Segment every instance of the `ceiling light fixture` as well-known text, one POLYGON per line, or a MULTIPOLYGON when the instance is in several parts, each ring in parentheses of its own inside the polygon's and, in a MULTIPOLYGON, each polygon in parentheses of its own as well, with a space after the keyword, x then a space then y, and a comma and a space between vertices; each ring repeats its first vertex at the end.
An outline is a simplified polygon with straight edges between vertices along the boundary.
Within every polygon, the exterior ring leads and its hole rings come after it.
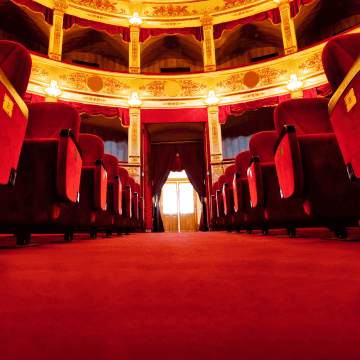
POLYGON ((210 106, 216 105, 220 100, 215 94, 214 90, 210 89, 209 92, 208 96, 205 99, 206 104, 210 106))
POLYGON ((296 74, 291 74, 290 77, 290 79, 287 85, 286 86, 287 89, 293 92, 299 89, 303 86, 303 82, 299 80, 298 79, 296 74))
POLYGON ((49 96, 57 98, 55 97, 57 97, 62 93, 59 86, 57 85, 57 81, 55 80, 51 80, 50 85, 49 84, 46 88, 45 86, 45 91, 49 96))
POLYGON ((142 102, 139 97, 137 92, 132 92, 131 97, 127 102, 129 106, 133 107, 137 107, 141 106, 142 102))
POLYGON ((138 26, 142 24, 142 19, 140 18, 138 13, 136 12, 134 12, 132 17, 129 20, 129 22, 131 25, 138 26))

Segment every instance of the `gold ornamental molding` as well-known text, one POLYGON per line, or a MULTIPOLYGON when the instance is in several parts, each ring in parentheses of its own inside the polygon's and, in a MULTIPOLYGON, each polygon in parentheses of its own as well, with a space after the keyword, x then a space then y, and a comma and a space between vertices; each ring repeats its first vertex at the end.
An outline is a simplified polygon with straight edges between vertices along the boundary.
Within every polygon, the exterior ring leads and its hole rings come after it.
POLYGON ((133 1, 125 0, 120 1, 112 0, 34 0, 39 3, 53 9, 55 8, 60 9, 67 14, 72 15, 85 19, 98 21, 113 25, 129 27, 129 19, 135 11, 137 12, 143 21, 142 27, 149 28, 170 28, 199 27, 203 25, 204 17, 204 13, 207 13, 209 18, 212 18, 212 25, 231 21, 260 13, 278 7, 274 1, 266 0, 183 0, 179 0, 174 3, 170 1, 154 0, 133 1))
MULTIPOLYGON (((56 80, 63 93, 58 98, 62 100, 118 107, 129 107, 127 102, 133 91, 137 92, 142 102, 142 108, 193 108, 206 107, 205 100, 212 88, 220 100, 218 105, 234 104, 254 100, 283 95, 291 93, 286 87, 293 72, 303 84, 302 90, 310 89, 325 84, 327 80, 321 65, 321 54, 326 42, 289 55, 264 62, 251 64, 239 68, 210 72, 190 74, 180 74, 171 76, 159 74, 153 75, 112 72, 84 67, 62 62, 31 54, 33 65, 28 88, 28 92, 40 95, 45 95, 45 87, 49 85, 51 80, 56 80)), ((349 33, 360 33, 360 27, 349 31, 349 33)))

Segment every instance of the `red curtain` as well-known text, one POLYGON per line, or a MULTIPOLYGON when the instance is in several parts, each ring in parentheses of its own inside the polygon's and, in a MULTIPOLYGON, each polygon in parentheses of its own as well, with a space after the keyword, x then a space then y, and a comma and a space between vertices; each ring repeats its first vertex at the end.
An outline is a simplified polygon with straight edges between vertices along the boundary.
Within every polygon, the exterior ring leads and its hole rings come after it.
POLYGON ((141 109, 141 123, 161 123, 184 122, 206 122, 208 117, 207 108, 182 108, 178 109, 141 109))
POLYGON ((34 103, 39 102, 45 102, 45 96, 38 95, 29 93, 25 93, 24 99, 23 99, 26 104, 34 103))
POLYGON ((142 124, 143 148, 143 158, 142 160, 144 175, 143 179, 144 183, 144 194, 145 216, 145 229, 152 229, 152 210, 153 205, 152 201, 151 178, 151 148, 150 135, 145 125, 142 124))
POLYGON ((206 169, 204 149, 204 142, 198 142, 196 143, 182 143, 176 144, 176 149, 179 154, 184 169, 187 175, 190 182, 200 197, 206 197, 206 187, 205 183, 206 173, 206 169))
POLYGON ((316 88, 318 96, 319 97, 325 97, 331 94, 332 93, 332 89, 329 83, 326 83, 326 84, 319 86, 316 88))
POLYGON ((180 34, 186 36, 194 36, 196 40, 200 42, 201 41, 203 40, 203 34, 202 27, 190 27, 186 28, 176 28, 160 29, 154 28, 156 29, 150 28, 140 28, 140 36, 139 41, 142 42, 146 41, 150 36, 159 36, 163 34, 167 34, 171 35, 176 34, 180 34))
POLYGON ((51 25, 53 25, 53 10, 36 2, 32 0, 10 0, 13 2, 19 5, 23 5, 35 12, 39 12, 43 14, 46 22, 50 24, 51 25))
MULTIPOLYGON (((118 116, 122 120, 122 124, 125 126, 130 126, 129 109, 127 108, 121 108, 104 106, 87 104, 80 103, 74 102, 66 102, 73 106, 81 113, 85 112, 91 115, 97 115, 101 114, 105 116, 106 117, 111 117, 118 116)), ((59 102, 63 102, 60 99, 59 102)))
POLYGON ((90 27, 94 29, 99 31, 104 30, 112 35, 119 33, 121 34, 125 42, 130 42, 130 28, 126 27, 119 26, 107 24, 95 21, 84 19, 71 15, 65 14, 63 24, 63 28, 66 30, 70 28, 75 24, 81 27, 90 27))
POLYGON ((176 156, 174 160, 172 165, 171 166, 171 171, 174 172, 182 172, 180 171, 184 170, 181 159, 179 158, 181 157, 176 156))
POLYGON ((239 25, 242 24, 242 25, 247 24, 253 21, 263 21, 269 19, 275 24, 281 23, 281 20, 279 8, 275 8, 261 13, 250 16, 245 18, 239 19, 225 23, 217 24, 213 27, 214 40, 221 38, 223 31, 233 29, 239 25))
POLYGON ((291 17, 295 17, 299 12, 302 5, 306 5, 311 3, 315 0, 292 0, 294 1, 290 2, 290 7, 291 17))
POLYGON ((160 192, 168 177, 176 154, 176 146, 172 144, 164 144, 160 145, 151 145, 151 168, 152 190, 152 197, 156 195, 160 192))

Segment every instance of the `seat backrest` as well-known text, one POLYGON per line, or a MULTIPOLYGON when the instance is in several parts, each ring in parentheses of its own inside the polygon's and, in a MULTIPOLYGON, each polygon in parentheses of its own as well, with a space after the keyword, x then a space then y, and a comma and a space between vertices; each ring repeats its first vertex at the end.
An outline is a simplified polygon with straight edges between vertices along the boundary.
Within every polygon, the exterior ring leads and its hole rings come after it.
POLYGON ((226 183, 228 183, 229 187, 232 187, 233 185, 234 176, 235 172, 235 165, 231 165, 226 168, 225 173, 226 183))
POLYGON ((220 176, 218 180, 219 185, 219 189, 222 193, 223 186, 225 182, 226 184, 226 181, 225 174, 224 174, 220 176))
POLYGON ((108 154, 104 154, 104 162, 105 168, 107 172, 107 177, 108 181, 110 181, 114 180, 114 177, 119 175, 119 169, 118 160, 116 156, 108 154))
POLYGON ((360 53, 360 33, 355 34, 349 34, 337 36, 330 40, 323 49, 322 57, 322 61, 325 73, 332 89, 334 93, 338 88, 360 53))
POLYGON ((140 199, 141 193, 141 189, 140 184, 136 183, 135 184, 135 192, 137 192, 140 199))
POLYGON ((27 89, 31 71, 32 64, 32 60, 30 54, 24 46, 15 42, 2 40, 4 41, 0 41, 0 67, 15 89, 21 98, 24 98, 27 89))
POLYGON ((122 186, 123 189, 125 189, 128 184, 129 178, 128 171, 124 168, 119 166, 119 173, 120 179, 122 186))
POLYGON ((26 139, 39 138, 53 138, 58 139, 60 136, 60 130, 65 129, 71 129, 75 139, 78 139, 80 126, 80 116, 77 110, 73 106, 64 103, 44 102, 39 102, 28 105, 29 113, 29 119, 25 136, 26 139))
POLYGON ((83 166, 95 166, 95 160, 104 160, 104 144, 101 138, 95 135, 87 134, 80 134, 78 140, 79 145, 82 151, 82 162, 83 166))
POLYGON ((274 162, 274 155, 273 150, 276 143, 278 137, 276 131, 265 131, 253 135, 250 140, 249 145, 250 153, 251 157, 255 156, 259 156, 259 163, 269 163, 274 162))
POLYGON ((212 189, 212 195, 216 196, 214 195, 216 195, 216 191, 219 190, 219 184, 217 180, 214 184, 213 182, 212 189))
POLYGON ((130 176, 128 180, 128 182, 131 188, 131 192, 132 194, 136 191, 135 188, 135 182, 134 178, 130 176))
POLYGON ((294 125, 296 129, 296 133, 299 135, 311 134, 334 133, 328 113, 328 105, 329 99, 310 98, 308 99, 294 99, 283 102, 276 107, 274 114, 274 121, 277 134, 280 135, 285 125, 294 125))
POLYGON ((247 178, 247 170, 250 164, 251 157, 250 155, 250 151, 244 151, 236 155, 235 162, 235 172, 240 174, 241 179, 246 178, 247 178))

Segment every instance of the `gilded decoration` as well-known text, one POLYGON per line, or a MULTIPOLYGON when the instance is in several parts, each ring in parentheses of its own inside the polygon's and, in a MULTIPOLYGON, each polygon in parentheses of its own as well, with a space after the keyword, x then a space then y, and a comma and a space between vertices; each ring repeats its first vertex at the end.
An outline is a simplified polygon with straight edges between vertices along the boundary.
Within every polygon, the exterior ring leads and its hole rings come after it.
POLYGON ((96 102, 104 102, 102 103, 106 102, 106 100, 101 98, 96 97, 84 96, 81 98, 87 101, 96 102))
POLYGON ((198 14, 197 10, 192 10, 191 13, 188 9, 187 10, 188 6, 177 5, 173 5, 169 4, 171 5, 152 6, 153 10, 152 12, 148 11, 144 11, 144 15, 150 17, 174 17, 185 16, 194 15, 198 14))
POLYGON ((306 61, 299 66, 299 70, 306 71, 313 71, 311 72, 322 71, 323 69, 321 55, 321 53, 317 53, 311 57, 306 61))
POLYGON ((211 35, 208 30, 205 34, 206 53, 207 55, 208 61, 211 62, 212 54, 212 40, 211 35))
POLYGON ((259 1, 257 0, 224 0, 224 5, 220 7, 220 6, 215 7, 214 10, 218 11, 223 10, 230 9, 232 8, 250 4, 259 1))
POLYGON ((103 0, 71 0, 71 2, 84 6, 93 8, 99 10, 105 11, 107 12, 120 14, 127 13, 125 9, 122 8, 118 9, 117 4, 115 1, 103 0))
POLYGON ((197 83, 192 80, 180 80, 180 82, 182 86, 182 93, 180 93, 184 96, 192 96, 206 89, 208 87, 207 86, 201 83, 197 83))
POLYGON ((104 89, 103 91, 110 94, 116 94, 130 89, 131 87, 128 85, 120 81, 115 79, 116 78, 112 78, 108 77, 110 78, 106 78, 104 84, 104 89))
POLYGON ((184 105, 187 103, 183 102, 164 102, 163 105, 170 106, 175 106, 184 105))
POLYGON ((264 86, 273 84, 274 83, 281 77, 285 75, 288 71, 284 69, 283 69, 264 68, 264 69, 257 70, 259 74, 261 79, 260 84, 264 86))
POLYGON ((141 90, 150 94, 155 97, 166 96, 166 94, 164 90, 164 88, 166 81, 162 81, 158 80, 157 81, 153 81, 139 88, 141 90))
POLYGON ((138 175, 138 169, 134 167, 124 167, 128 172, 129 175, 138 175))
POLYGON ((257 93, 253 93, 247 94, 242 96, 242 98, 246 99, 253 98, 261 97, 265 95, 267 93, 263 92, 255 92, 257 93))
POLYGON ((66 0, 53 0, 54 6, 55 9, 64 11, 68 8, 68 4, 66 0))
POLYGON ((244 87, 242 81, 242 75, 238 74, 235 74, 216 84, 217 87, 224 88, 230 91, 236 91, 244 89, 244 87))
POLYGON ((209 10, 207 8, 200 17, 200 21, 202 25, 202 26, 211 25, 212 25, 213 17, 209 14, 209 10))
POLYGON ((42 68, 36 65, 33 65, 31 69, 31 75, 37 77, 42 77, 49 76, 49 73, 42 68))
POLYGON ((132 32, 132 38, 131 36, 132 44, 132 65, 137 65, 138 59, 138 43, 139 33, 137 32, 132 32))
POLYGON ((138 139, 138 133, 137 124, 138 124, 137 120, 134 120, 133 118, 132 123, 131 139, 132 147, 132 155, 137 155, 138 139))
POLYGON ((73 73, 64 75, 60 75, 59 78, 74 88, 78 90, 86 90, 87 88, 87 80, 89 76, 89 75, 84 73, 76 72, 77 73, 73 73))

